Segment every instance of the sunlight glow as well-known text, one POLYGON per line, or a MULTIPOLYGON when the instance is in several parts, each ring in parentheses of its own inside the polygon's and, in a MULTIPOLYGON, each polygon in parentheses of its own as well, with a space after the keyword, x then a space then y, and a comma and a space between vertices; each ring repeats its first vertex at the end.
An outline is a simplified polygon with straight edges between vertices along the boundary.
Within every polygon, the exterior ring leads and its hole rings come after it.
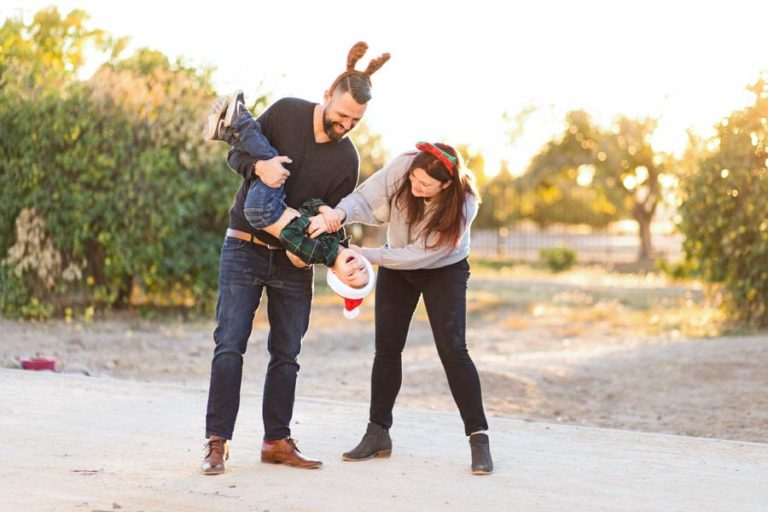
MULTIPOLYGON (((707 138, 723 118, 752 100, 744 88, 758 80, 760 71, 768 68, 768 53, 763 52, 768 1, 733 0, 726 9, 719 4, 692 4, 650 0, 646 2, 556 1, 503 5, 481 0, 473 3, 429 0, 389 7, 339 0, 330 13, 325 4, 301 0, 289 4, 221 0, 215 4, 192 1, 184 5, 184 23, 168 23, 179 18, 178 5, 147 0, 119 3, 90 0, 0 0, 0 17, 23 14, 27 21, 40 8, 54 3, 63 14, 80 7, 91 15, 90 28, 103 28, 112 35, 133 38, 126 54, 141 46, 159 49, 172 59, 182 55, 189 66, 215 66, 214 81, 221 94, 243 87, 247 96, 267 91, 273 99, 289 95, 319 101, 334 76, 342 70, 350 44, 361 39, 370 43, 369 58, 388 50, 393 59, 374 77, 374 98, 365 118, 392 156, 410 148, 416 140, 437 140, 476 147, 486 155, 486 175, 493 176, 505 160, 513 174, 521 174, 544 143, 561 132, 566 112, 583 108, 602 126, 608 126, 616 115, 658 118, 658 130, 650 137, 656 150, 681 155, 687 143, 687 128, 707 138), (212 20, 212 9, 245 21, 242 30, 212 20), (436 26, 456 27, 435 37, 424 38, 425 19, 436 26), (599 64, 572 57, 588 50, 599 57, 599 64), (517 135, 513 119, 522 111, 522 130, 517 135), (654 26, 653 33, 637 32, 640 27, 654 26), (697 23, 689 23, 694 8, 697 23)), ((89 61, 86 68, 92 72, 99 63, 89 61)))

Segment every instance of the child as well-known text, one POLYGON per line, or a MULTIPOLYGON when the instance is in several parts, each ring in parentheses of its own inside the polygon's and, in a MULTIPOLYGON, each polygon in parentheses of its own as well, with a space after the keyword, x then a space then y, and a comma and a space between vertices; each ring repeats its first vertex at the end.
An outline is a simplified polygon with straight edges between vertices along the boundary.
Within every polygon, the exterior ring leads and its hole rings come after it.
MULTIPOLYGON (((298 211, 285 205, 285 187, 271 188, 255 177, 249 187, 244 206, 245 217, 254 228, 262 230, 280 239, 282 245, 288 252, 297 256, 305 264, 323 263, 333 271, 334 276, 328 276, 332 289, 344 297, 361 298, 356 296, 363 290, 366 296, 373 284, 373 267, 367 259, 348 247, 348 240, 343 228, 336 232, 323 233, 316 238, 309 237, 306 232, 312 216, 333 210, 318 199, 307 200, 298 211)), ((246 109, 242 91, 238 90, 228 100, 220 99, 214 104, 204 127, 203 136, 205 140, 222 140, 260 160, 270 159, 279 155, 262 133, 260 125, 246 109)))

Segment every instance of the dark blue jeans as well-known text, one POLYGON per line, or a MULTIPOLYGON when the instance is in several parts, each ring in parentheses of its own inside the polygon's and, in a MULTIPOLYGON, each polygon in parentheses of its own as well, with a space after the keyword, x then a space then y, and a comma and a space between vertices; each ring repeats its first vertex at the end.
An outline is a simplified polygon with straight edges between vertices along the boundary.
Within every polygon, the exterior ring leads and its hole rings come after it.
POLYGON ((469 355, 466 344, 466 294, 469 275, 469 264, 466 259, 451 265, 435 269, 409 270, 396 270, 380 267, 377 278, 375 308, 375 355, 372 372, 370 421, 389 429, 393 422, 392 412, 402 379, 402 368, 401 355, 404 348, 411 320, 420 296, 424 301, 439 357, 444 368, 452 395, 458 407, 467 434, 488 428, 483 406, 479 376, 475 366, 469 355))
MULTIPOLYGON (((244 214, 248 222, 256 229, 262 229, 277 222, 286 208, 284 187, 272 188, 264 184, 260 179, 255 178, 250 186, 244 204, 244 214)), ((259 160, 266 160, 279 155, 262 132, 261 126, 248 111, 242 111, 238 117, 233 121, 233 136, 226 141, 237 149, 259 160)))
POLYGON ((267 340, 267 346, 270 356, 263 392, 263 405, 264 439, 273 440, 290 436, 290 423, 292 416, 301 341, 308 328, 313 289, 313 268, 300 269, 293 266, 282 250, 272 250, 249 242, 227 237, 223 244, 220 258, 219 291, 216 313, 217 326, 214 332, 215 347, 213 356, 206 421, 206 437, 217 435, 231 440, 239 407, 243 360, 255 313, 260 303, 263 290, 267 293, 270 330, 267 340))

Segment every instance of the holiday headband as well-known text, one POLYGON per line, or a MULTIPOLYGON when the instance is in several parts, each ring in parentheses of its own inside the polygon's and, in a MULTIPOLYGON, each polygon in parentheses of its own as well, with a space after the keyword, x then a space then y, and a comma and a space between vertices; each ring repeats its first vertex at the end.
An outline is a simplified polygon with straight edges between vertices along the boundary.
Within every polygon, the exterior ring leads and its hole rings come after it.
POLYGON ((439 160, 446 168, 452 177, 458 168, 458 159, 454 156, 435 145, 428 142, 421 141, 416 144, 416 148, 422 151, 424 151, 430 154, 439 160))
POLYGON ((372 291, 375 284, 375 276, 373 266, 367 258, 361 255, 357 255, 362 261, 367 271, 369 278, 368 284, 361 288, 354 288, 342 282, 336 275, 331 268, 327 269, 326 279, 328 284, 331 289, 344 299, 345 303, 344 316, 349 319, 355 318, 359 313, 359 306, 364 298, 372 291))
POLYGON ((367 43, 361 41, 354 44, 348 53, 346 70, 337 77, 329 89, 329 93, 333 93, 341 80, 352 75, 359 75, 365 78, 368 83, 371 84, 371 75, 380 69, 390 58, 390 53, 385 53, 377 58, 371 60, 365 71, 361 71, 355 70, 355 66, 359 59, 363 57, 368 48, 367 43))

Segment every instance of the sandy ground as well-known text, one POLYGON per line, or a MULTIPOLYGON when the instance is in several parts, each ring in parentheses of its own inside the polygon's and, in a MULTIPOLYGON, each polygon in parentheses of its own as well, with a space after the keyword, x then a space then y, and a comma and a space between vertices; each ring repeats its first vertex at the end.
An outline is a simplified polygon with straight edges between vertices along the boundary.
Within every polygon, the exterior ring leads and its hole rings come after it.
POLYGON ((261 396, 252 392, 244 392, 239 433, 233 444, 228 473, 211 478, 195 473, 200 454, 197 447, 200 412, 206 402, 206 387, 189 386, 0 369, 0 429, 7 444, 0 469, 0 509, 4 512, 181 512, 214 510, 224 512, 311 511, 460 511, 587 512, 763 512, 768 501, 768 445, 531 422, 490 417, 496 472, 481 478, 468 473, 469 454, 466 439, 457 431, 455 413, 397 408, 398 423, 392 428, 393 452, 392 458, 353 463, 340 461, 340 453, 356 442, 367 411, 364 404, 305 398, 297 400, 294 433, 305 452, 325 461, 321 470, 302 470, 258 462, 261 434, 258 428, 261 396))
MULTIPOLYGON (((696 284, 669 284, 658 276, 620 275, 589 269, 554 276, 525 269, 474 271, 470 285, 468 339, 471 354, 480 372, 487 412, 502 417, 768 443, 768 335, 717 336, 719 313, 706 306, 696 284)), ((161 381, 199 388, 207 385, 212 347, 213 321, 151 320, 114 316, 88 325, 76 319, 72 322, 20 323, 0 319, 0 363, 13 368, 19 359, 37 354, 56 359, 62 371, 148 382, 161 381)), ((354 321, 343 320, 337 299, 318 287, 311 325, 300 357, 298 396, 367 403, 373 340, 373 303, 367 298, 362 316, 354 321)), ((404 380, 397 406, 430 410, 456 411, 435 350, 426 314, 419 306, 404 353, 404 380)), ((244 390, 260 394, 266 363, 264 307, 257 316, 245 363, 244 390)))
POLYGON ((8 444, 0 470, 0 511, 231 511, 344 510, 728 511, 763 512, 768 496, 768 335, 720 336, 720 314, 707 305, 696 283, 672 284, 657 276, 618 275, 589 269, 554 276, 524 269, 473 271, 469 299, 468 344, 481 376, 497 472, 488 478, 468 475, 469 450, 438 359, 423 308, 418 309, 404 354, 404 383, 395 411, 393 458, 351 465, 340 461, 339 454, 355 445, 365 427, 373 334, 373 302, 367 299, 363 315, 353 322, 342 319, 338 300, 318 286, 310 330, 304 342, 293 431, 305 452, 327 462, 319 472, 259 464, 261 390, 266 361, 264 312, 257 315, 245 364, 242 406, 228 472, 219 478, 198 475, 214 322, 116 315, 90 323, 81 319, 35 323, 0 321, 0 412, 0 430, 8 444), (13 370, 21 359, 36 355, 56 358, 60 373, 13 370))

